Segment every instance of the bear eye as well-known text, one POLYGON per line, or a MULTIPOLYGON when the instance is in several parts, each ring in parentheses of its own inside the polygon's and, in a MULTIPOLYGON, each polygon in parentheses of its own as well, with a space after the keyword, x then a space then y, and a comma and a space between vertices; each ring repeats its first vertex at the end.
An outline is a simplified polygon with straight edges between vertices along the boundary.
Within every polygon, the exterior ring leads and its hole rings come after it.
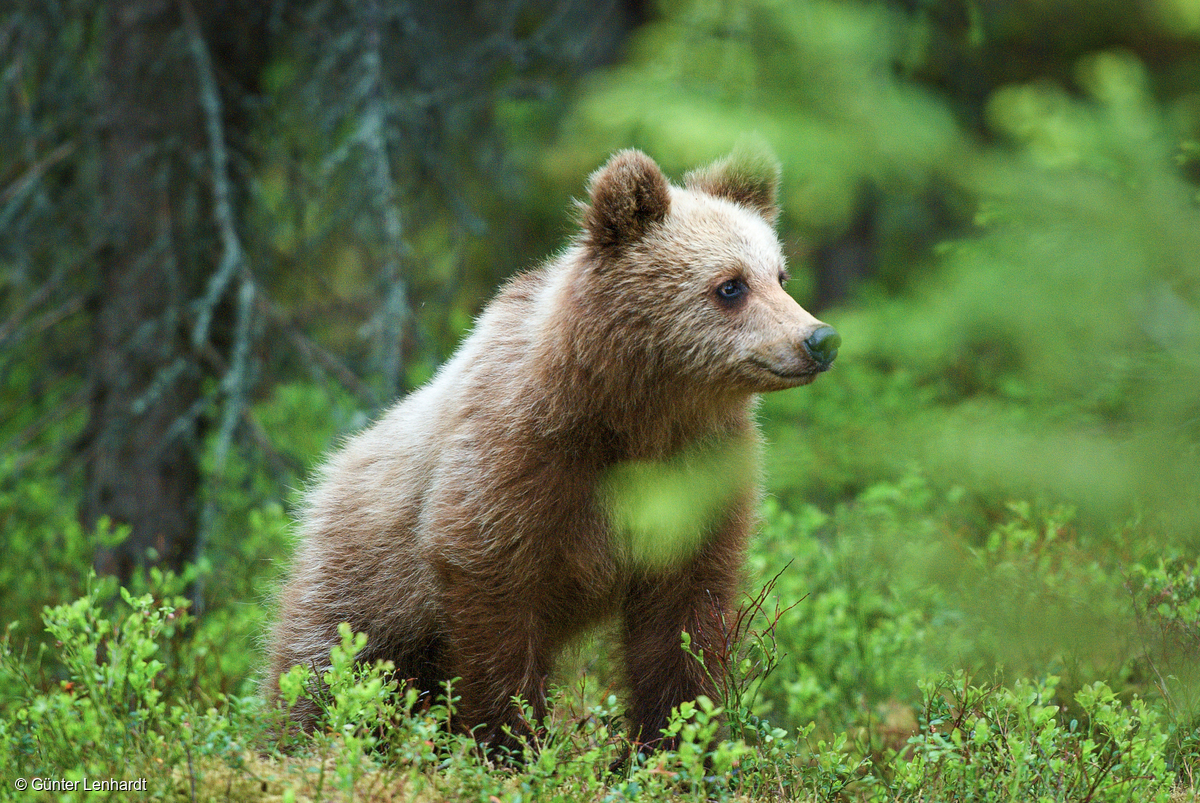
POLYGON ((736 301, 747 291, 747 287, 743 281, 736 279, 731 279, 718 286, 716 290, 716 294, 720 300, 727 303, 736 301))

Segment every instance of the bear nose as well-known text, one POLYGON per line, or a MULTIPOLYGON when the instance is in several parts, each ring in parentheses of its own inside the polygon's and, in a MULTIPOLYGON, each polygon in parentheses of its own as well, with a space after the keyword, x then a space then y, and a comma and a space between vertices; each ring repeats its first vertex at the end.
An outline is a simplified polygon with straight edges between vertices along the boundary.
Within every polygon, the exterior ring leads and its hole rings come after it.
POLYGON ((818 328, 803 342, 804 348, 812 359, 819 363, 822 370, 829 367, 836 357, 842 340, 839 334, 831 327, 826 325, 818 328))

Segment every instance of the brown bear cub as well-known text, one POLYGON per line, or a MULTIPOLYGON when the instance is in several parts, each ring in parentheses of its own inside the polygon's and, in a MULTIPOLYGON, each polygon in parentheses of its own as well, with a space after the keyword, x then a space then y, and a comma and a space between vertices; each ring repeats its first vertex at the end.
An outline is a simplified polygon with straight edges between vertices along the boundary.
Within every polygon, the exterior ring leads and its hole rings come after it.
MULTIPOLYGON (((306 500, 295 566, 283 593, 271 643, 267 695, 277 701, 279 675, 297 664, 327 667, 341 621, 369 636, 360 661, 391 660, 397 676, 435 694, 445 679, 457 678, 458 720, 486 746, 518 749, 528 727, 512 699, 522 697, 539 721, 546 711, 545 684, 557 653, 583 629, 618 618, 634 741, 656 744, 673 708, 702 694, 717 698, 710 673, 680 647, 682 631, 707 655, 723 654, 721 619, 736 600, 744 552, 759 501, 758 436, 752 414, 757 394, 807 384, 832 364, 841 338, 798 305, 781 287, 787 276, 774 224, 779 168, 773 157, 735 154, 687 175, 682 188, 669 183, 654 161, 634 149, 617 153, 591 179, 580 232, 562 255, 510 281, 482 313, 469 337, 428 384, 409 395, 330 458, 306 500)), ((315 726, 319 707, 303 698, 291 715, 305 729, 315 726)))

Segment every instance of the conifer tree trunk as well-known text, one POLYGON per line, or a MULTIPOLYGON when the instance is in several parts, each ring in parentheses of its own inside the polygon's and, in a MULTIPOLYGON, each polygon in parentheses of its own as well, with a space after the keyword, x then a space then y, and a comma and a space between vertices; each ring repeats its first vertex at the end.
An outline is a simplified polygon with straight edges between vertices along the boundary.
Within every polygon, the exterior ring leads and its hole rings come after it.
POLYGON ((178 570, 193 554, 197 529, 199 417, 194 407, 201 396, 202 376, 187 336, 188 300, 196 297, 212 262, 209 204, 195 178, 204 154, 202 107, 198 99, 195 65, 189 60, 179 7, 175 0, 112 0, 108 3, 97 135, 102 158, 100 216, 103 228, 90 367, 91 388, 83 518, 92 525, 102 517, 133 527, 130 537, 120 546, 97 550, 96 569, 128 580, 137 567, 151 561, 178 570))

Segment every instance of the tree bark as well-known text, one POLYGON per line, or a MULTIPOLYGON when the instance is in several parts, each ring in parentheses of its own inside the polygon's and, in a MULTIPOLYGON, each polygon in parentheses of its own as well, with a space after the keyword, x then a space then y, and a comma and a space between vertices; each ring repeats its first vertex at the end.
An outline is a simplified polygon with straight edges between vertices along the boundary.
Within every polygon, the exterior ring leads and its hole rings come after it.
POLYGON ((193 555, 197 529, 199 419, 195 407, 202 394, 202 376, 187 336, 188 300, 196 297, 213 266, 210 202, 197 177, 204 160, 204 127, 194 65, 189 58, 179 7, 171 0, 111 0, 107 6, 98 138, 102 158, 100 212, 104 234, 93 329, 84 522, 93 526, 103 517, 131 527, 131 535, 117 547, 97 549, 96 570, 127 580, 147 561, 177 570, 193 555))

